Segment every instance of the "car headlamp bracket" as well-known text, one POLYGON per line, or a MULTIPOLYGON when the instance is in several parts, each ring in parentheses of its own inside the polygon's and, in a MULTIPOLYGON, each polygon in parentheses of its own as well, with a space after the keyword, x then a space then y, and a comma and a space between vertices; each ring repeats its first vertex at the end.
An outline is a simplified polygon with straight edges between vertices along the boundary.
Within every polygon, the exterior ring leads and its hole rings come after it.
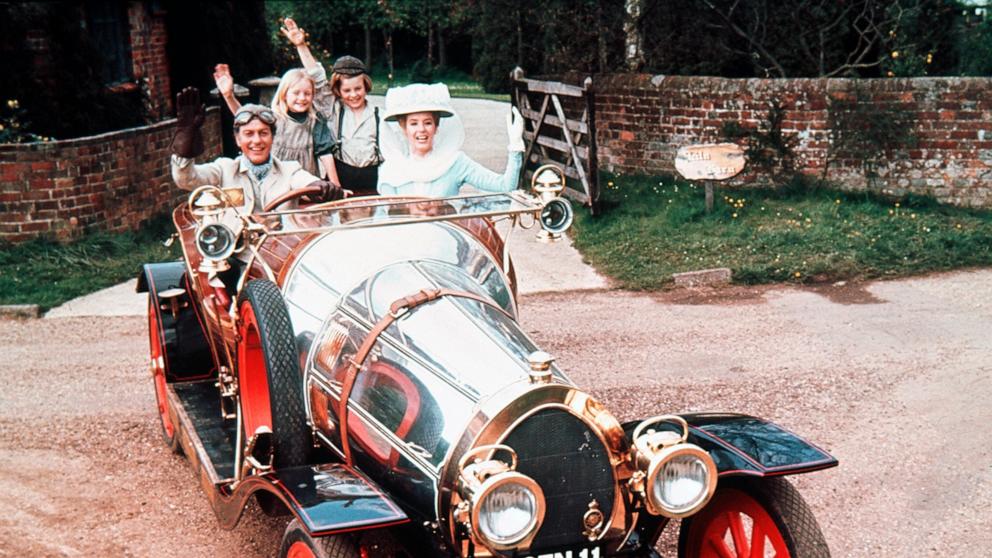
POLYGON ((700 447, 686 442, 689 431, 688 425, 684 418, 676 415, 661 415, 642 421, 633 431, 633 463, 635 471, 628 482, 631 491, 637 495, 649 513, 674 518, 686 517, 699 511, 713 495, 717 480, 717 472, 715 463, 710 455, 700 447), (705 494, 691 506, 681 509, 667 508, 653 499, 651 495, 660 469, 672 460, 685 456, 698 459, 706 470, 706 479, 705 494), (671 423, 681 427, 680 432, 669 430, 658 430, 649 428, 664 423, 671 423))
POLYGON ((480 544, 497 553, 503 550, 524 550, 528 548, 542 525, 545 511, 545 502, 543 492, 538 484, 526 475, 516 472, 517 462, 517 454, 511 447, 500 444, 478 446, 469 451, 458 461, 458 490, 461 500, 453 510, 453 519, 463 527, 475 544, 480 544), (509 483, 525 486, 536 498, 536 507, 533 524, 520 538, 511 541, 500 542, 489 539, 483 533, 479 525, 479 515, 484 499, 495 490, 509 483), (509 453, 510 463, 494 458, 497 452, 509 453), (482 459, 483 454, 488 454, 488 458, 482 459))

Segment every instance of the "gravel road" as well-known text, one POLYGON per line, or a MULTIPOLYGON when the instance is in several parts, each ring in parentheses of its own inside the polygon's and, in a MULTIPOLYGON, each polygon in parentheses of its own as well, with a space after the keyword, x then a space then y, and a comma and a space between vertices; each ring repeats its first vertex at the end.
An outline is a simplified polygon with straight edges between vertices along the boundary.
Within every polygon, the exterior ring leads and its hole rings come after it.
MULTIPOLYGON (((610 290, 524 296, 521 301, 522 325, 571 374, 625 420, 659 412, 715 410, 736 411, 767 417, 811 439, 840 458, 839 468, 793 478, 819 519, 835 556, 957 556, 982 554, 992 542, 992 345, 992 271, 983 270, 888 282, 820 288, 731 288, 650 295, 610 290)), ((190 467, 160 442, 151 380, 146 370, 146 322, 140 317, 81 317, 0 322, 0 509, 0 556, 109 556, 258 557, 274 555, 285 522, 251 509, 233 532, 219 529, 190 467)))

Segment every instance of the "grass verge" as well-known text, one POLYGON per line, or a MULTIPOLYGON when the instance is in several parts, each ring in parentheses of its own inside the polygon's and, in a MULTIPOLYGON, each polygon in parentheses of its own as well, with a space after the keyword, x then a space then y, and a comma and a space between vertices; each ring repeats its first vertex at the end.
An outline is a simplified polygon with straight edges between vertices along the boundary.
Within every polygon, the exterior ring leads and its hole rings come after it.
POLYGON ((624 288, 646 290, 665 288, 674 273, 720 267, 731 268, 736 283, 813 282, 904 276, 965 267, 992 265, 992 212, 944 206, 928 198, 912 197, 896 201, 858 193, 843 193, 801 185, 781 191, 717 188, 713 213, 705 214, 704 187, 668 178, 605 175, 601 181, 604 213, 594 218, 579 210, 573 230, 574 243, 588 261, 624 288))
POLYGON ((44 311, 74 298, 108 287, 137 276, 142 264, 147 263, 174 260, 181 256, 177 243, 167 248, 162 243, 172 232, 171 217, 164 215, 154 219, 139 232, 114 234, 100 232, 91 234, 65 245, 46 240, 36 240, 17 245, 0 244, 0 304, 38 304, 44 311))

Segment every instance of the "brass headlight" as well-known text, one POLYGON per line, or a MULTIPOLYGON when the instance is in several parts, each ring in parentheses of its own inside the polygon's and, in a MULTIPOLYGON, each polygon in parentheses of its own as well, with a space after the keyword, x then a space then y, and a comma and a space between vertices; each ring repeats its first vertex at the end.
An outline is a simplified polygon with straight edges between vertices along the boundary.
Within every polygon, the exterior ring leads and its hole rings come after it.
POLYGON ((219 223, 211 223, 200 227, 196 234, 196 245, 199 252, 206 258, 213 260, 223 260, 227 258, 234 252, 237 240, 233 231, 223 224, 219 223))
POLYGON ((532 191, 542 204, 542 208, 538 217, 542 230, 538 234, 538 240, 544 242, 553 242, 559 240, 562 234, 571 226, 574 214, 570 202, 566 199, 559 197, 565 188, 565 175, 561 168, 553 164, 546 164, 535 170, 531 182, 532 191))
POLYGON ((553 235, 559 235, 569 229, 573 221, 574 213, 570 202, 564 198, 556 198, 545 203, 541 210, 539 219, 542 229, 553 235))
POLYGON ((670 415, 656 417, 643 421, 633 432, 635 462, 638 471, 631 480, 634 491, 640 495, 649 513, 675 518, 679 518, 694 514, 706 504, 715 491, 717 479, 717 470, 712 457, 704 450, 696 445, 684 442, 688 435, 688 425, 682 417, 670 415), (674 423, 682 427, 682 434, 669 430, 656 430, 646 428, 663 422, 674 423))
POLYGON ((459 492, 463 499, 455 512, 455 519, 467 526, 473 537, 492 551, 528 548, 543 521, 545 509, 544 495, 539 485, 531 478, 515 471, 517 460, 516 453, 510 447, 503 445, 489 445, 476 448, 466 454, 459 462, 459 492), (467 462, 474 456, 487 451, 494 455, 498 450, 511 454, 511 465, 491 457, 485 460, 476 459, 471 463, 467 462))

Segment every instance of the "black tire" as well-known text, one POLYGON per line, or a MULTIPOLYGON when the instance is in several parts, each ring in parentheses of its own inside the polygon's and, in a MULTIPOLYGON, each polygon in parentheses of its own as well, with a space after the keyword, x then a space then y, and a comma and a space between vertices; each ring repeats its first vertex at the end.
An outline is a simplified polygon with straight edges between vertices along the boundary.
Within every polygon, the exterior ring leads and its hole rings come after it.
MULTIPOLYGON (((751 526, 761 524, 769 532, 774 531, 779 535, 790 558, 829 558, 830 551, 812 511, 799 493, 788 481, 780 477, 758 479, 746 478, 721 479, 715 496, 700 513, 682 520, 679 539, 679 557, 692 558, 709 555, 705 539, 710 534, 723 531, 722 523, 729 516, 740 514, 751 517, 751 526), (761 509, 746 509, 755 504, 761 509), (768 515, 764 518, 758 517, 762 512, 768 515)), ((736 555, 742 550, 734 548, 729 553, 736 555)), ((774 545, 770 535, 765 540, 774 545)), ((745 548, 744 555, 750 555, 745 548)), ((750 532, 747 537, 750 545, 750 532)))
POLYGON ((238 372, 242 411, 246 421, 246 434, 249 438, 255 431, 249 428, 247 409, 258 410, 267 404, 271 419, 274 460, 275 469, 306 465, 313 447, 312 434, 306 420, 303 397, 303 382, 289 315, 280 291, 274 283, 266 280, 252 280, 246 286, 237 300, 241 321, 240 331, 242 335, 238 353, 238 372), (261 348, 260 358, 245 356, 261 348), (268 392, 268 402, 259 394, 260 387, 268 392), (264 364, 265 371, 251 369, 264 364))
POLYGON ((154 294, 149 293, 148 304, 149 344, 150 366, 156 398, 156 411, 164 442, 174 454, 181 454, 183 453, 175 427, 171 421, 167 392, 167 381, 165 367, 165 340, 163 336, 161 317, 158 312, 154 294))
POLYGON ((306 558, 310 556, 317 558, 360 558, 360 552, 351 538, 345 535, 332 535, 315 538, 308 534, 300 523, 295 517, 288 525, 283 537, 278 554, 279 558, 306 558))

